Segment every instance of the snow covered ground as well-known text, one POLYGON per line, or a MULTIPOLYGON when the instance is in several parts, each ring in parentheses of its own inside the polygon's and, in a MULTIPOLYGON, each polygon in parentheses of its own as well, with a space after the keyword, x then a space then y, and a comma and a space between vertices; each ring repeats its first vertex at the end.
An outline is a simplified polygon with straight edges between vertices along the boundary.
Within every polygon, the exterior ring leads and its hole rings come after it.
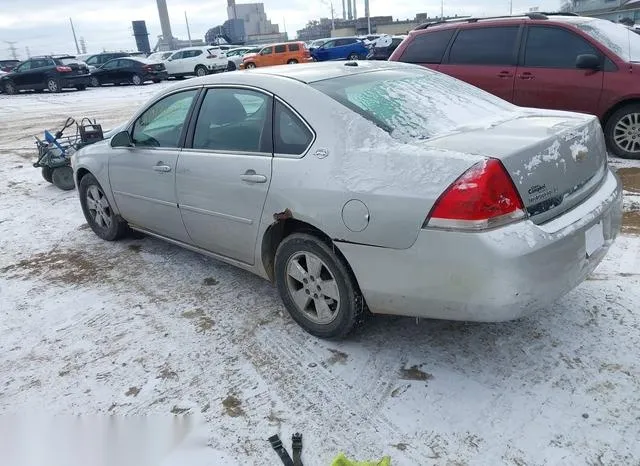
MULTIPOLYGON (((305 465, 327 465, 339 451, 360 459, 391 455, 394 465, 508 464, 519 465, 628 465, 640 463, 640 237, 623 233, 592 277, 552 307, 530 318, 505 324, 473 324, 386 317, 374 318, 348 342, 326 342, 307 335, 289 318, 271 284, 242 271, 151 238, 131 239, 116 243, 101 242, 86 226, 75 191, 63 192, 44 181, 32 166, 34 150, 31 136, 46 128, 57 128, 71 110, 74 117, 96 117, 107 128, 124 119, 164 84, 141 87, 113 87, 54 95, 42 94, 0 97, 0 412, 132 415, 198 413, 207 421, 205 433, 188 464, 239 464, 279 464, 266 439, 278 432, 289 449, 291 432, 303 432, 305 465)), ((629 187, 626 208, 640 210, 640 189, 629 187)), ((640 162, 612 161, 617 168, 640 168, 640 162)))

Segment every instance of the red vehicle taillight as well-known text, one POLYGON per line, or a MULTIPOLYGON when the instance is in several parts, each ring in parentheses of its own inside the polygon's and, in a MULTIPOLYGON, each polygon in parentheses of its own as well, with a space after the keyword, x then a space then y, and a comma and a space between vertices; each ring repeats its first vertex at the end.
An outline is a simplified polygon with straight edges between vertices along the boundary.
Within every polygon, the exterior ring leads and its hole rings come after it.
POLYGON ((72 68, 67 66, 56 66, 56 70, 59 72, 72 72, 72 68))
POLYGON ((434 205, 423 226, 433 228, 467 230, 481 230, 495 227, 523 219, 526 215, 522 201, 509 175, 500 160, 490 158, 474 165, 452 184, 440 197, 434 205))
POLYGON ((218 58, 218 56, 213 54, 208 55, 206 58, 209 59, 213 59, 218 58))
POLYGON ((149 65, 144 65, 142 68, 143 71, 153 71, 153 66, 149 65))

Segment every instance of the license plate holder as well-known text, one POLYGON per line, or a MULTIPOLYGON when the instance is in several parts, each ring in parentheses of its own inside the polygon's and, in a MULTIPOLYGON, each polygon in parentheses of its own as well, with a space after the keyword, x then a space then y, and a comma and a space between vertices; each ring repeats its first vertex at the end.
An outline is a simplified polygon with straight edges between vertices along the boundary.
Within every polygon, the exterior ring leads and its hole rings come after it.
POLYGON ((589 257, 599 250, 604 244, 604 236, 603 225, 602 220, 585 231, 585 246, 586 256, 589 257))

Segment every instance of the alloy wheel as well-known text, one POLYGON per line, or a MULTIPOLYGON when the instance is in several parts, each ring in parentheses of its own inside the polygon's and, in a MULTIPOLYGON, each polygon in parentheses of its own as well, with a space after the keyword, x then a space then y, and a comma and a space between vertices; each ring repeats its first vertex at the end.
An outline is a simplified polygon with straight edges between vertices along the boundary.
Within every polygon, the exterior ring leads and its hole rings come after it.
POLYGON ((99 227, 106 229, 110 228, 113 218, 113 213, 105 196, 101 189, 95 185, 88 186, 86 193, 86 204, 92 219, 99 227))
POLYGON ((286 280, 287 288, 294 302, 300 311, 311 321, 320 324, 328 324, 336 318, 340 303, 340 295, 337 283, 332 273, 326 264, 315 254, 308 252, 301 252, 291 256, 287 263, 286 270, 287 275, 286 280))
POLYGON ((198 67, 196 70, 196 76, 201 77, 205 76, 207 74, 205 68, 201 67, 198 67))
POLYGON ((627 152, 636 153, 640 152, 640 113, 630 113, 623 116, 615 125, 613 133, 613 138, 616 144, 623 150, 627 152))
POLYGON ((99 87, 100 85, 99 81, 96 77, 92 77, 91 80, 91 85, 94 87, 99 87))
POLYGON ((134 85, 140 85, 142 84, 142 80, 140 76, 136 75, 135 74, 132 78, 132 81, 134 85))
POLYGON ((49 79, 47 82, 47 87, 50 92, 58 92, 59 88, 58 83, 53 79, 49 79))

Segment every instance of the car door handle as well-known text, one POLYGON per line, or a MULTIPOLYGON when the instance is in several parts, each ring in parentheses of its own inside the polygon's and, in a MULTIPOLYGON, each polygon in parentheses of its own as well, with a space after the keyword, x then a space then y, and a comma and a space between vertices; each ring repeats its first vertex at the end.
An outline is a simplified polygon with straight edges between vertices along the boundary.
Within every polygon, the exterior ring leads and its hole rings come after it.
POLYGON ((253 170, 248 170, 242 175, 241 176, 241 180, 250 183, 264 183, 267 181, 267 177, 263 175, 259 174, 258 174, 253 170))
POLYGON ((159 172, 169 172, 171 171, 171 167, 167 165, 162 165, 158 164, 158 165, 153 166, 153 170, 159 172))
POLYGON ((519 74, 518 78, 524 80, 531 80, 535 79, 535 77, 532 73, 526 72, 519 74))
POLYGON ((509 78, 513 77, 513 74, 511 72, 507 71, 501 71, 498 75, 499 78, 509 78))

